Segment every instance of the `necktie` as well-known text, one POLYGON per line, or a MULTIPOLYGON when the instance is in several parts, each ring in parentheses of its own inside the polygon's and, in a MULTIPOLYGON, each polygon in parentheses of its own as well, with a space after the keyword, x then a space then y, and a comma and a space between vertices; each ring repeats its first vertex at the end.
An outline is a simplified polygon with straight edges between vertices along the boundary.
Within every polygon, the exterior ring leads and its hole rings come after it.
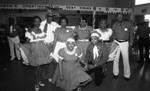
POLYGON ((13 26, 11 24, 10 29, 10 33, 14 32, 13 31, 13 26))
POLYGON ((46 23, 44 27, 44 30, 43 30, 45 34, 47 31, 48 23, 46 23))
POLYGON ((93 49, 93 58, 94 60, 100 55, 98 53, 98 49, 96 45, 95 45, 93 49))

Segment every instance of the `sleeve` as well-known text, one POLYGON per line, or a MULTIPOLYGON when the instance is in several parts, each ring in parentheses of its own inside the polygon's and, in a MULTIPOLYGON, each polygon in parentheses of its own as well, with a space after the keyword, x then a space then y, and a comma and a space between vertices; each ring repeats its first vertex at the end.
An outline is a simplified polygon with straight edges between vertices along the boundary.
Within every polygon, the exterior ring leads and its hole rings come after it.
POLYGON ((112 38, 115 39, 115 33, 116 27, 116 23, 114 23, 112 27, 112 33, 113 31, 112 38))
POLYGON ((54 32, 55 35, 58 35, 59 33, 59 28, 56 28, 54 32))
POLYGON ((19 25, 16 25, 18 32, 18 33, 21 38, 22 34, 22 30, 23 31, 19 25))
POLYGON ((59 57, 60 59, 64 59, 64 54, 63 49, 60 49, 58 52, 59 57))
POLYGON ((92 59, 92 55, 91 57, 90 50, 91 46, 89 45, 86 52, 85 61, 87 65, 92 59))
POLYGON ((127 22, 127 23, 129 27, 129 35, 130 33, 129 37, 130 41, 129 40, 130 44, 133 44, 134 36, 134 30, 132 25, 131 22, 127 22))
POLYGON ((109 35, 112 36, 113 31, 111 30, 113 29, 109 28, 109 35))
POLYGON ((58 27, 60 27, 60 25, 58 23, 54 22, 54 26, 55 26, 53 30, 51 31, 55 32, 58 27))
POLYGON ((29 38, 31 41, 33 39, 33 35, 32 37, 31 35, 28 31, 25 33, 25 37, 29 38))

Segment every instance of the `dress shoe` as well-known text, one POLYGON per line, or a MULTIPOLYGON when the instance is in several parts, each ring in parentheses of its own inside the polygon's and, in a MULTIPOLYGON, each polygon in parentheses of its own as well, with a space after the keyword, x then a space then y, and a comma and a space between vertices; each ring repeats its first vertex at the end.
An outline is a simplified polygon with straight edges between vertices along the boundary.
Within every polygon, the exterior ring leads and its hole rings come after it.
POLYGON ((118 75, 113 75, 113 78, 116 79, 118 78, 118 75))
POLYGON ((41 82, 39 82, 39 85, 43 87, 44 85, 45 87, 45 84, 41 82))
POLYGON ((11 61, 15 59, 13 56, 10 60, 11 60, 11 61))
POLYGON ((39 91, 40 88, 39 85, 35 85, 35 91, 39 91))
POLYGON ((124 77, 124 78, 125 81, 129 81, 130 79, 131 78, 124 77))

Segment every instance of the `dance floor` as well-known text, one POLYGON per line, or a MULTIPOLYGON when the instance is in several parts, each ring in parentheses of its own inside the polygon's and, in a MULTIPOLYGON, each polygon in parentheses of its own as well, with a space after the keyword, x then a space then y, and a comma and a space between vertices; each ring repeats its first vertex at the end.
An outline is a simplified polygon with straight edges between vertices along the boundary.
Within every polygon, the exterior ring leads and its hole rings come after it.
MULTIPOLYGON (((95 86, 93 82, 92 82, 85 87, 82 88, 82 91, 150 91, 150 64, 146 63, 142 64, 138 64, 137 62, 139 59, 139 57, 134 55, 130 55, 130 61, 131 73, 131 77, 130 81, 125 81, 123 77, 123 71, 122 58, 120 61, 120 73, 118 79, 114 79, 113 77, 112 70, 112 62, 109 62, 107 66, 107 69, 106 76, 104 80, 100 86, 95 86)), ((7 55, 9 55, 9 50, 8 46, 1 46, 0 51, 0 91, 35 91, 34 88, 34 68, 32 67, 23 65, 21 61, 13 60, 15 61, 10 61, 9 58, 11 58, 7 55)), ((65 91, 61 89, 56 87, 52 84, 45 80, 46 87, 41 87, 39 91, 65 91)))

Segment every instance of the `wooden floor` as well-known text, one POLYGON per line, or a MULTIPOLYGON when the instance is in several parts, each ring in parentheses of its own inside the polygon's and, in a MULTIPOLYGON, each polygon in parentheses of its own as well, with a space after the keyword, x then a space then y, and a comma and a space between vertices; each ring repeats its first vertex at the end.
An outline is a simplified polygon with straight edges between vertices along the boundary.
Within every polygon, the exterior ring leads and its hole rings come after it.
MULTIPOLYGON (((137 61, 139 60, 138 56, 130 55, 131 76, 131 78, 129 82, 125 81, 123 78, 123 69, 122 60, 120 60, 120 73, 118 79, 113 79, 112 70, 112 62, 109 62, 107 67, 108 67, 106 74, 107 75, 103 82, 99 87, 95 86, 93 82, 92 82, 82 89, 82 91, 150 91, 150 64, 145 63, 143 64, 138 64, 137 61)), ((10 62, 8 54, 9 55, 8 49, 9 50, 7 46, 5 46, 0 48, 0 91, 35 91, 34 88, 34 68, 32 67, 27 66, 23 65, 21 61, 13 60, 15 61, 11 61, 10 62)), ((65 91, 61 89, 56 87, 47 81, 45 81, 46 85, 45 87, 41 87, 40 90, 41 91, 65 91)))

